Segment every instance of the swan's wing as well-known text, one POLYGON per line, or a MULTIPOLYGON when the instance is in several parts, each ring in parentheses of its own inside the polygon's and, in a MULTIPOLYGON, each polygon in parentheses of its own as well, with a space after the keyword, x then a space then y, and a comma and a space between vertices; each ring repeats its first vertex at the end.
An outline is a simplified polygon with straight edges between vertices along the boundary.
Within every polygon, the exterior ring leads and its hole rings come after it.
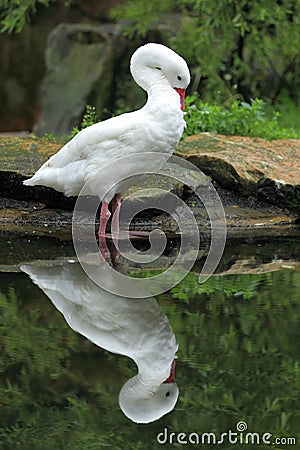
POLYGON ((90 126, 82 130, 71 140, 64 145, 60 150, 41 166, 40 170, 44 168, 62 168, 76 161, 88 159, 92 157, 95 151, 100 155, 102 154, 104 160, 108 157, 107 152, 111 149, 117 150, 124 141, 130 142, 133 138, 138 127, 138 123, 142 120, 133 112, 114 117, 90 126))
POLYGON ((63 146, 58 152, 45 162, 33 176, 23 182, 26 186, 41 185, 52 187, 68 196, 73 195, 78 195, 88 177, 92 175, 94 170, 117 158, 126 154, 133 149, 139 150, 142 147, 141 130, 145 129, 144 124, 145 120, 142 113, 138 115, 133 112, 132 113, 124 114, 93 125, 81 131, 70 141, 63 146))

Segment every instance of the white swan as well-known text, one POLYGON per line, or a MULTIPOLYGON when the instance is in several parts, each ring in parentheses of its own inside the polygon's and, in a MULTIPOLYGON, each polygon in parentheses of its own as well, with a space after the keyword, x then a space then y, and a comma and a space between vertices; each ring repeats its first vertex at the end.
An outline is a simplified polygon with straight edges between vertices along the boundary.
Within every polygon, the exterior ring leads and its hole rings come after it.
MULTIPOLYGON (((184 59, 170 49, 160 44, 149 43, 137 49, 132 56, 130 68, 133 77, 137 84, 147 91, 148 99, 145 105, 139 110, 108 119, 84 129, 41 166, 39 170, 29 179, 24 181, 25 186, 42 185, 50 187, 62 192, 67 196, 78 195, 85 183, 96 174, 99 169, 111 161, 129 155, 146 152, 154 152, 171 155, 181 138, 185 125, 183 115, 185 91, 190 81, 190 75, 188 67, 184 59)), ((119 185, 103 199, 100 217, 99 235, 103 237, 110 214, 108 204, 114 197, 113 210, 120 204, 121 198, 119 185)), ((157 158, 152 167, 159 170, 162 164, 161 159, 157 158)), ((146 171, 148 167, 142 167, 141 161, 138 157, 137 162, 140 166, 141 171, 146 171)))
MULTIPOLYGON (((136 423, 148 423, 158 419, 172 410, 177 402, 179 392, 174 377, 175 364, 174 359, 178 346, 173 332, 167 318, 153 297, 142 299, 130 299, 112 294, 96 285, 86 274, 78 263, 70 263, 66 262, 60 265, 46 266, 24 265, 20 268, 31 277, 33 282, 39 286, 63 315, 70 327, 84 336, 97 345, 111 352, 128 356, 135 361, 138 368, 138 374, 126 382, 121 389, 119 395, 119 405, 126 416, 136 423)), ((102 276, 107 277, 106 269, 107 263, 101 265, 102 276)))

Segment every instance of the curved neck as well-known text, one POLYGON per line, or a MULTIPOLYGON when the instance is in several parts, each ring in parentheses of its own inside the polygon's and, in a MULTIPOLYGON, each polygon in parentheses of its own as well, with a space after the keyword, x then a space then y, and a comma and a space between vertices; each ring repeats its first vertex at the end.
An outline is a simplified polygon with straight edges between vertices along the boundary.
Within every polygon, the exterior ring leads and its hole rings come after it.
POLYGON ((141 360, 135 359, 138 369, 138 374, 131 379, 135 385, 139 385, 143 388, 152 389, 153 387, 157 387, 162 383, 166 381, 170 375, 171 368, 175 357, 175 352, 173 351, 167 355, 159 361, 157 359, 156 361, 152 360, 148 361, 143 358, 141 360))
POLYGON ((172 114, 175 118, 175 114, 178 114, 183 117, 183 112, 181 109, 180 98, 177 92, 172 88, 159 85, 151 86, 147 93, 148 93, 147 101, 143 108, 148 111, 155 116, 158 120, 165 119, 166 109, 169 115, 172 114))

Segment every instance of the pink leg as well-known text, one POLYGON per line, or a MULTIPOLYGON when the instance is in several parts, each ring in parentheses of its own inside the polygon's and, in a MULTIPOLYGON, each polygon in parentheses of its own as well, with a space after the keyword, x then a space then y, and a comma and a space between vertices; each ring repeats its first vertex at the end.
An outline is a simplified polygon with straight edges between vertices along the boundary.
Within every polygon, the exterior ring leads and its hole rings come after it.
POLYGON ((100 252, 104 259, 106 259, 106 257, 108 250, 105 237, 105 234, 107 223, 111 214, 108 208, 108 203, 104 202, 103 202, 101 206, 100 219, 100 223, 98 232, 100 252))
POLYGON ((118 244, 119 233, 120 229, 119 224, 119 216, 121 201, 121 194, 115 194, 115 195, 112 200, 112 210, 113 216, 111 226, 111 233, 114 239, 113 241, 112 250, 111 256, 113 265, 117 264, 119 259, 118 244))
POLYGON ((111 232, 116 235, 119 234, 119 216, 121 201, 122 197, 121 194, 115 194, 115 195, 112 200, 112 212, 114 216, 113 219, 112 223, 112 227, 111 232))

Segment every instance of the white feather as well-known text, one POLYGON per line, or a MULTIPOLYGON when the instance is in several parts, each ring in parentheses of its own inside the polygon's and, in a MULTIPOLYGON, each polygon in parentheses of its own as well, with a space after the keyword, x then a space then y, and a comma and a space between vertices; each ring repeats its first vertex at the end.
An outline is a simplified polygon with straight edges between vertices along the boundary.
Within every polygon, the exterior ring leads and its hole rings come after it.
MULTIPOLYGON (((30 179, 24 181, 24 185, 45 185, 62 192, 67 196, 78 195, 83 186, 98 170, 109 162, 128 155, 145 152, 157 152, 171 155, 181 138, 185 125, 180 104, 180 98, 175 88, 185 89, 189 83, 190 79, 189 71, 185 61, 178 55, 170 49, 162 45, 151 43, 140 47, 133 55, 131 61, 131 72, 137 84, 147 91, 148 95, 147 103, 139 110, 121 115, 93 125, 81 131, 46 162, 41 167, 30 179)), ((157 169, 159 170, 161 162, 158 158, 157 169)), ((109 201, 116 192, 112 192, 109 201)))

